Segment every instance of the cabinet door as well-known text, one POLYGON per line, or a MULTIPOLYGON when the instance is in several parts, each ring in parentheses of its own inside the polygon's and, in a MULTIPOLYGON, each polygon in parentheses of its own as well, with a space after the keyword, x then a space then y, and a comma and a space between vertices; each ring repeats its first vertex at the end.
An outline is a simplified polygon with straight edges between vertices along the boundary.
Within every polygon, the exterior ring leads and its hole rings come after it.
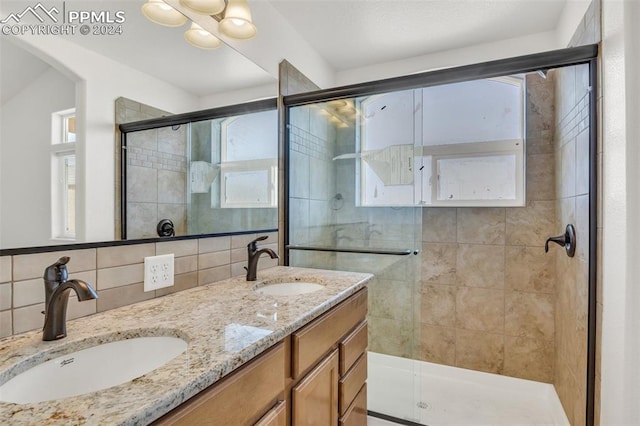
POLYGON ((322 426, 334 426, 338 424, 338 394, 339 364, 338 349, 329 355, 302 380, 293 390, 293 425, 322 426))
POLYGON ((286 426, 286 401, 280 401, 277 405, 268 412, 254 425, 256 426, 286 426))

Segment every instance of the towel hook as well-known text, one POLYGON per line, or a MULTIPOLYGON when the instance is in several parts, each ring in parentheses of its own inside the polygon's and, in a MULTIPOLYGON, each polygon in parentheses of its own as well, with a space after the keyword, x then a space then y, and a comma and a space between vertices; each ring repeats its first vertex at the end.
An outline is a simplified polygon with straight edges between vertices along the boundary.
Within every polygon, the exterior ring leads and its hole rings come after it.
POLYGON ((545 253, 549 251, 549 242, 553 242, 565 248, 566 252, 569 257, 574 257, 575 253, 576 243, 576 236, 575 229, 572 223, 566 226, 566 230, 564 234, 552 237, 547 238, 545 242, 545 253))

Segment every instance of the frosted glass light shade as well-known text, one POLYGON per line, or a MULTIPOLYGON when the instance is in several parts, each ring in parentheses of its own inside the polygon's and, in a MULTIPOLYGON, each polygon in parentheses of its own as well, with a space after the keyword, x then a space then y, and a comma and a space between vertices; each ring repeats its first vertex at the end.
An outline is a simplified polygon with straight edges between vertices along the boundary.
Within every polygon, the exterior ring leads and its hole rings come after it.
POLYGON ((224 18, 220 21, 219 26, 220 30, 227 36, 238 39, 249 39, 254 37, 257 31, 252 22, 251 12, 246 0, 229 0, 225 11, 224 18))
POLYGON ((180 0, 180 3, 184 6, 198 13, 209 15, 216 15, 220 13, 224 10, 225 6, 224 0, 180 0))
POLYGON ((142 12, 146 18, 155 23, 166 26, 173 27, 178 27, 184 25, 188 18, 161 0, 148 0, 142 7, 142 12))
POLYGON ((191 44, 199 48, 206 49, 214 49, 220 47, 222 43, 219 39, 204 29, 196 23, 192 23, 190 29, 185 32, 185 39, 191 44))

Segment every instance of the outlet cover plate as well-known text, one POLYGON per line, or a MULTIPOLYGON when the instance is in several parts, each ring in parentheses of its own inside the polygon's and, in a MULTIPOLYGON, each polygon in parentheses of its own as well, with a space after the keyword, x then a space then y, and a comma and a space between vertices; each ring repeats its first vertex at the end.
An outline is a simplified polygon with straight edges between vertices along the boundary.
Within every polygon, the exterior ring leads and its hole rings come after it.
POLYGON ((144 257, 144 290, 145 292, 172 286, 174 285, 174 254, 168 254, 164 255, 144 257))

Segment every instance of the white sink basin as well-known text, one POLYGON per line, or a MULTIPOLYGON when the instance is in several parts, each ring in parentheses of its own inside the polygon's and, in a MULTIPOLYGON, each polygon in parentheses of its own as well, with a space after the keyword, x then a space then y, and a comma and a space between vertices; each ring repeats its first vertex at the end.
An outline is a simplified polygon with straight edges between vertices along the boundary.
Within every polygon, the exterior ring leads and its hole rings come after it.
POLYGON ((38 365, 14 377, 0 387, 0 401, 14 403, 32 403, 59 399, 83 394, 109 388, 135 379, 165 364, 186 350, 188 345, 184 340, 174 337, 140 337, 98 345, 53 359, 38 365))
POLYGON ((259 294, 275 296, 290 296, 311 293, 324 289, 323 285, 315 283, 293 281, 295 282, 288 282, 270 283, 256 289, 255 292, 259 294))

